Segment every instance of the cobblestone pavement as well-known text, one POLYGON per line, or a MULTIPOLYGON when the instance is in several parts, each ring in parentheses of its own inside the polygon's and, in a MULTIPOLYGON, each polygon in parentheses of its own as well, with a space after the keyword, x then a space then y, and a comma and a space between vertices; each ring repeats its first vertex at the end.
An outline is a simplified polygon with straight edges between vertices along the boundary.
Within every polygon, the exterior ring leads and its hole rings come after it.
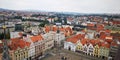
POLYGON ((70 51, 64 49, 60 50, 54 49, 51 51, 49 51, 50 56, 49 54, 49 56, 46 56, 43 58, 39 60, 62 60, 62 57, 65 57, 66 59, 67 60, 103 60, 95 57, 92 57, 82 54, 70 51))

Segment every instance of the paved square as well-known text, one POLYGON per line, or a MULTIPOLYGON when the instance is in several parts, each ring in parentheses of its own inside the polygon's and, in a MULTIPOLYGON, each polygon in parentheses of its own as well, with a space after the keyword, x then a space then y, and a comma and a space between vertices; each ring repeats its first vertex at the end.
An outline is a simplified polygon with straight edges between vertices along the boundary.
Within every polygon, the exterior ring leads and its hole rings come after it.
MULTIPOLYGON (((63 58, 67 58, 66 59, 67 60, 91 60, 91 59, 81 56, 73 52, 65 50, 59 50, 61 51, 57 50, 54 50, 48 53, 52 54, 50 55, 46 57, 46 56, 40 60, 65 60, 65 59, 61 59, 63 58)), ((93 59, 92 58, 92 60, 93 60, 93 59)))

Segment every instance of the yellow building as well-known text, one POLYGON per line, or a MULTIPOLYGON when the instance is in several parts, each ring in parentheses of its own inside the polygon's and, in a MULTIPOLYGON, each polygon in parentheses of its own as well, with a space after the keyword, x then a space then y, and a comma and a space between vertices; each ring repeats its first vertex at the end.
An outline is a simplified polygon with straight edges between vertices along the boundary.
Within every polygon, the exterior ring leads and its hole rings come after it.
POLYGON ((78 51, 82 51, 83 50, 83 46, 79 40, 77 43, 76 50, 78 51))
POLYGON ((14 58, 13 59, 17 60, 21 60, 28 59, 28 47, 26 47, 22 49, 20 48, 18 48, 14 53, 14 58))
POLYGON ((94 47, 93 56, 99 57, 100 55, 100 49, 98 45, 95 45, 94 47))
POLYGON ((10 51, 10 56, 11 60, 24 60, 28 59, 28 52, 30 43, 28 42, 24 42, 26 41, 19 39, 21 40, 17 39, 13 39, 10 45, 10 49, 9 53, 10 51))
POLYGON ((112 30, 111 33, 120 33, 120 31, 118 31, 112 30))

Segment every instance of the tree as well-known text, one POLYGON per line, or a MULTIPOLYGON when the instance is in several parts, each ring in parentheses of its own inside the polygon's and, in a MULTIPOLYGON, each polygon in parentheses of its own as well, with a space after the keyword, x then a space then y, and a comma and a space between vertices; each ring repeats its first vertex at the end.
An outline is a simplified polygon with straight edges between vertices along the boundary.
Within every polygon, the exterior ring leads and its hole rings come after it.
POLYGON ((4 37, 4 33, 2 33, 4 32, 0 33, 0 39, 3 39, 4 37))
POLYGON ((8 28, 8 32, 6 34, 6 39, 10 39, 10 32, 8 28))
POLYGON ((49 24, 49 21, 46 20, 42 22, 39 24, 39 27, 43 27, 47 24, 49 24))
POLYGON ((16 16, 13 18, 18 19, 22 19, 22 16, 16 16))
POLYGON ((0 41, 2 38, 2 34, 0 32, 0 41))
POLYGON ((45 25, 43 22, 39 24, 39 27, 44 27, 45 25))
POLYGON ((64 20, 64 24, 67 24, 67 20, 65 16, 64 20))

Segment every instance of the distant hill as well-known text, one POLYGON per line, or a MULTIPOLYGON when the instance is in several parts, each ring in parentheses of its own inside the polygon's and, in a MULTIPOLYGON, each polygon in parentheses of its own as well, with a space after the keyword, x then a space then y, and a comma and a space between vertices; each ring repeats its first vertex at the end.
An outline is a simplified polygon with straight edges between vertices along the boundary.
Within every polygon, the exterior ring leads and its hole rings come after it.
POLYGON ((9 10, 9 9, 0 8, 0 11, 4 11, 9 10))
POLYGON ((108 13, 87 13, 73 12, 63 12, 65 11, 62 12, 50 11, 36 10, 31 9, 23 10, 14 10, 2 8, 0 8, 0 12, 3 11, 10 11, 23 12, 43 12, 54 13, 60 15, 74 15, 87 16, 95 16, 108 17, 116 18, 120 18, 120 14, 114 14, 110 13, 112 14, 108 13))

